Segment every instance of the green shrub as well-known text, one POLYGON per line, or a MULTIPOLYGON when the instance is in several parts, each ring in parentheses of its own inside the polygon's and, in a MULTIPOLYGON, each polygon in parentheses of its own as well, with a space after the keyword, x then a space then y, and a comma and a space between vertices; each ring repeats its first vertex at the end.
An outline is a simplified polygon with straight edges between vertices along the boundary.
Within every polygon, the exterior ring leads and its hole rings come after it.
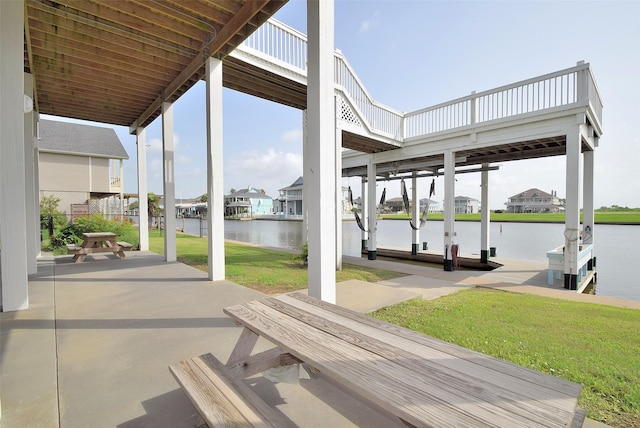
POLYGON ((63 253, 62 249, 66 250, 66 245, 82 243, 83 239, 82 233, 101 232, 111 232, 117 235, 118 241, 125 241, 131 243, 135 249, 139 244, 139 237, 138 230, 129 220, 121 221, 117 218, 113 220, 107 219, 98 214, 94 214, 90 216, 76 218, 73 223, 65 226, 58 231, 54 232, 54 236, 50 239, 48 248, 43 248, 54 252, 54 254, 63 253))

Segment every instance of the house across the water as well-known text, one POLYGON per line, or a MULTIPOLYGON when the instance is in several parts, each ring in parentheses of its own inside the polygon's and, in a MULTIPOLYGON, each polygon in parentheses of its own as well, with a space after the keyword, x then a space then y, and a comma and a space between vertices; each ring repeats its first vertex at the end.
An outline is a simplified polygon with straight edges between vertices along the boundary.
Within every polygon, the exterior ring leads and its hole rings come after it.
POLYGON ((257 217, 255 216, 269 215, 273 213, 273 199, 263 191, 250 187, 238 190, 225 196, 225 217, 230 218, 247 219, 257 217))

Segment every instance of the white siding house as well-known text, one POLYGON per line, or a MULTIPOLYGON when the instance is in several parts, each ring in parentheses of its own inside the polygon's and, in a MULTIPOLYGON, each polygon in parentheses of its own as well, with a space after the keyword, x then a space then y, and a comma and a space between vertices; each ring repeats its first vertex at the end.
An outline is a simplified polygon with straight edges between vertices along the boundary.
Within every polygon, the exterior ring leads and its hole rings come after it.
POLYGON ((47 196, 54 196, 61 199, 58 208, 61 212, 68 215, 72 215, 71 206, 86 205, 91 211, 106 214, 122 214, 123 204, 122 204, 124 184, 123 179, 123 161, 129 157, 113 129, 58 121, 40 120, 37 142, 39 155, 39 178, 40 198, 47 196))
POLYGON ((478 213, 480 209, 480 202, 476 199, 464 196, 455 196, 454 203, 455 213, 466 213, 464 214, 478 213))
POLYGON ((533 188, 512 196, 508 200, 506 204, 508 213, 554 213, 562 211, 563 207, 560 198, 557 197, 557 192, 552 190, 550 194, 537 188, 533 188))

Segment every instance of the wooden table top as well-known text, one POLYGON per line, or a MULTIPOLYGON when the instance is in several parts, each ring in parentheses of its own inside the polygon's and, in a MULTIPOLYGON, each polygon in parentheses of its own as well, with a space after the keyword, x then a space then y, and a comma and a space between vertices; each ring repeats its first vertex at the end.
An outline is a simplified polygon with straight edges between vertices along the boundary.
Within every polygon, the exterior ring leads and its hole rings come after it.
POLYGON ((110 232, 90 232, 88 233, 83 233, 83 237, 86 238, 115 238, 117 234, 110 232))
POLYGON ((323 302, 300 293, 293 293, 225 308, 225 313, 255 333, 271 341, 281 350, 289 353, 316 368, 345 388, 416 426, 566 427, 571 424, 581 389, 580 385, 517 365, 362 315, 353 311, 323 302))

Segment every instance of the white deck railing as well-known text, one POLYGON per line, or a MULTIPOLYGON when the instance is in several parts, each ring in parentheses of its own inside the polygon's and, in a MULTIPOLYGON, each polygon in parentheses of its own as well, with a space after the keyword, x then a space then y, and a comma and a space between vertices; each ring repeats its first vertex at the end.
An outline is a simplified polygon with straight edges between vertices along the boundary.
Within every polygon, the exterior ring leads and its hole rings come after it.
MULTIPOLYGON (((589 65, 581 63, 574 67, 471 95, 405 114, 376 102, 370 95, 340 51, 336 51, 334 73, 336 86, 343 91, 373 132, 399 140, 409 139, 518 116, 581 105, 589 105, 600 127, 602 111, 602 101, 589 65)), ((307 36, 271 18, 253 33, 243 44, 277 61, 299 69, 305 76, 307 71, 307 36)))

